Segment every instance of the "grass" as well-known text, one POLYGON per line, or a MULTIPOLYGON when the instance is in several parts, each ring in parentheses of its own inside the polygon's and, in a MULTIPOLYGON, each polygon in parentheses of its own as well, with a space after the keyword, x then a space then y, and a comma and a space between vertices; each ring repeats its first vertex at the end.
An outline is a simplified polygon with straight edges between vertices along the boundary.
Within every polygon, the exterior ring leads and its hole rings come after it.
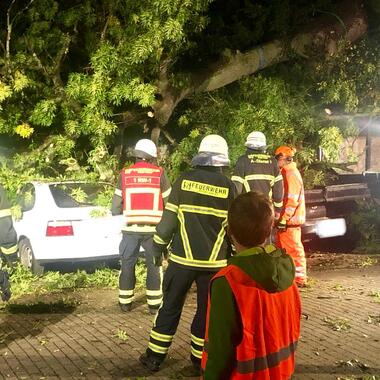
POLYGON ((376 303, 380 303, 380 291, 371 291, 369 294, 370 297, 373 297, 373 301, 372 302, 376 303))
POLYGON ((375 265, 377 263, 377 259, 368 256, 357 265, 360 265, 358 266, 363 268, 375 265))
MULTIPOLYGON (((41 276, 37 276, 19 264, 9 270, 12 293, 12 301, 25 295, 32 294, 38 295, 86 288, 106 288, 115 289, 118 287, 119 271, 107 268, 96 269, 94 273, 88 273, 83 270, 79 270, 73 273, 47 272, 41 276)), ((142 287, 145 281, 146 270, 143 262, 139 262, 136 267, 137 288, 142 287)))
POLYGON ((339 331, 348 330, 352 327, 347 319, 334 318, 326 317, 323 320, 327 326, 328 326, 335 331, 339 331))

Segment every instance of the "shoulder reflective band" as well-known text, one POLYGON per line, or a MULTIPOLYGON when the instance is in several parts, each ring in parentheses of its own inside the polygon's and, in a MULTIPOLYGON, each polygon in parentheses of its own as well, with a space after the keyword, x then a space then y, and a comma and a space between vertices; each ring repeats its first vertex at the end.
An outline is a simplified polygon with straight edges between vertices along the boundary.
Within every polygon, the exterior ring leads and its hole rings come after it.
POLYGON ((279 208, 283 206, 283 202, 282 201, 280 202, 273 202, 274 207, 279 208))
POLYGON ((211 185, 204 183, 187 180, 183 180, 181 184, 181 190, 185 191, 192 192, 204 195, 209 196, 226 199, 227 198, 229 194, 229 190, 228 188, 211 185))
POLYGON ((120 197, 122 197, 122 190, 120 189, 115 189, 115 190, 114 194, 120 197))
POLYGON ((6 255, 10 255, 16 253, 18 250, 18 245, 16 245, 18 244, 14 245, 8 248, 2 246, 1 248, 1 252, 6 255))
POLYGON ((11 209, 2 209, 4 210, 0 210, 0 218, 2 217, 11 216, 11 209))
POLYGON ((232 181, 242 183, 240 184, 244 184, 244 179, 242 177, 236 176, 232 176, 231 179, 232 181))
POLYGON ((171 192, 171 186, 170 188, 163 192, 162 194, 162 198, 165 198, 169 196, 171 192))

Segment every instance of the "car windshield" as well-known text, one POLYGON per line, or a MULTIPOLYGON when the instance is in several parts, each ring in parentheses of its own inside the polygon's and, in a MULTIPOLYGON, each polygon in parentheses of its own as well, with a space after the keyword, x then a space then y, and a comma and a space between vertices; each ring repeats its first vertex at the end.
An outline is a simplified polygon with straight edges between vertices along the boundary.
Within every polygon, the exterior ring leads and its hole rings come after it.
POLYGON ((114 191, 114 187, 110 184, 94 183, 61 183, 49 185, 50 190, 55 202, 58 207, 63 208, 81 207, 90 206, 101 206, 110 208, 114 191))

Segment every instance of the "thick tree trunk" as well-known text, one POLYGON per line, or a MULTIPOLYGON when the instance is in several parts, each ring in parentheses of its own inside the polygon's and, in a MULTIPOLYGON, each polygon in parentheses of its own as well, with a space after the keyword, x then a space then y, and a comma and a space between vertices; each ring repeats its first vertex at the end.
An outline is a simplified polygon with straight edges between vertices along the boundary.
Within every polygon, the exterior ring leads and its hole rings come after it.
POLYGON ((352 43, 363 36, 367 30, 366 16, 362 0, 346 0, 341 3, 336 14, 325 15, 316 21, 309 29, 297 35, 290 41, 276 40, 254 48, 246 53, 235 53, 228 59, 224 59, 210 66, 207 70, 190 74, 190 86, 180 91, 171 87, 166 77, 166 66, 165 66, 158 84, 159 91, 162 98, 153 106, 156 120, 160 126, 166 125, 178 103, 196 92, 211 91, 222 87, 274 64, 288 60, 292 54, 296 53, 308 59, 308 52, 318 51, 327 54, 333 54, 337 48, 337 42, 343 38, 352 43))

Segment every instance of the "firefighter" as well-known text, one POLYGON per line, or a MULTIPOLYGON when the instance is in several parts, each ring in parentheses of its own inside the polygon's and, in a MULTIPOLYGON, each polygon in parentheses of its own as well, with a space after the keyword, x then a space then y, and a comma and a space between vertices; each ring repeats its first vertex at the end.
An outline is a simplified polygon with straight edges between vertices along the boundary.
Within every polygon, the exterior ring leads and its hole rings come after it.
POLYGON ((247 137, 245 144, 247 148, 246 153, 239 158, 235 167, 232 178, 237 190, 237 194, 254 190, 269 196, 272 199, 275 210, 275 218, 278 218, 283 204, 283 182, 282 177, 275 159, 266 153, 267 144, 265 135, 261 132, 257 131, 252 131, 247 137))
MULTIPOLYGON (((11 214, 10 203, 8 199, 4 188, 0 184, 0 239, 1 261, 11 265, 17 261, 18 257, 18 245, 17 234, 14 228, 11 214)), ((7 271, 0 269, 0 280, 1 296, 4 301, 8 301, 11 295, 8 278, 9 278, 7 271)))
POLYGON ((165 251, 169 243, 171 243, 171 252, 163 284, 164 297, 152 329, 147 350, 140 358, 141 363, 152 371, 158 371, 168 352, 178 325, 187 292, 195 281, 197 289, 197 308, 191 327, 191 351, 190 358, 192 363, 186 370, 188 375, 200 375, 200 363, 204 340, 206 311, 207 305, 207 293, 210 280, 218 270, 227 264, 228 243, 225 237, 225 231, 227 219, 227 210, 233 199, 235 190, 234 185, 222 172, 222 168, 229 165, 228 148, 226 141, 219 135, 208 135, 201 141, 197 155, 192 160, 193 169, 181 175, 175 183, 161 221, 157 226, 154 241, 157 257, 161 258, 161 253, 165 251))
POLYGON ((235 199, 228 212, 228 232, 236 250, 236 254, 228 260, 228 265, 216 274, 210 285, 205 346, 202 358, 203 380, 232 379, 270 379, 287 380, 291 378, 295 367, 295 351, 300 334, 301 305, 298 289, 294 282, 295 270, 292 258, 282 250, 264 243, 271 231, 273 222, 273 207, 268 197, 258 192, 243 193, 235 199))
POLYGON ((301 239, 301 227, 305 222, 305 213, 306 215, 305 202, 303 180, 295 162, 293 161, 295 152, 291 147, 285 146, 281 146, 275 150, 275 156, 282 174, 284 182, 284 204, 277 225, 278 232, 277 235, 277 241, 280 247, 285 249, 288 254, 294 259, 296 268, 296 283, 300 286, 306 285, 307 278, 306 267, 306 261, 304 249, 301 239))
POLYGON ((152 245, 155 228, 161 218, 164 205, 171 191, 171 186, 164 169, 153 163, 157 156, 157 147, 150 139, 142 139, 137 142, 134 150, 135 164, 121 171, 112 204, 112 215, 124 214, 126 222, 122 231, 123 236, 119 248, 121 259, 121 270, 119 280, 119 305, 122 311, 126 312, 131 311, 136 280, 135 269, 141 246, 145 251, 145 263, 147 268, 146 289, 147 303, 151 314, 155 314, 162 301, 162 270, 154 265, 152 245))
POLYGON ((0 247, 3 260, 7 263, 11 264, 17 261, 18 257, 18 247, 17 234, 14 228, 11 214, 10 203, 8 199, 4 188, 0 184, 0 247))

